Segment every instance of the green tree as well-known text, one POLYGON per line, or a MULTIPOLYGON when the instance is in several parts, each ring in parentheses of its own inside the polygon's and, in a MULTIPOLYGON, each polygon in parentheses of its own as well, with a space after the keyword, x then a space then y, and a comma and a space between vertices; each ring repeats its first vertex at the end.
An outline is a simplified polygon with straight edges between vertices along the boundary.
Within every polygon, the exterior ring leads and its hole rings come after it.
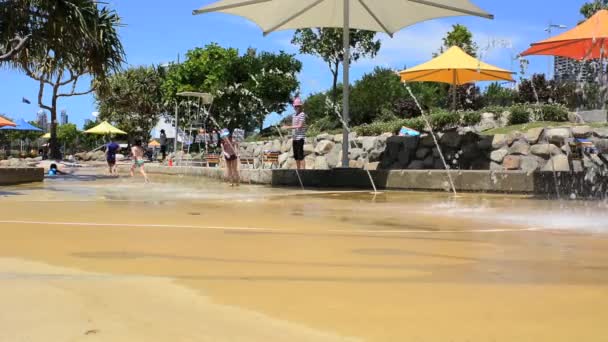
POLYGON ((608 9, 608 0, 593 0, 595 1, 587 2, 581 6, 580 12, 585 18, 589 18, 595 14, 597 12, 603 9, 608 9))
MULTIPOLYGON (((304 54, 313 55, 322 58, 328 65, 333 77, 332 90, 332 99, 335 104, 338 98, 337 89, 339 71, 340 67, 344 60, 343 37, 343 30, 336 28, 328 28, 310 29, 297 29, 292 40, 292 44, 299 46, 300 53, 304 54)), ((355 62, 364 57, 373 57, 377 54, 381 47, 381 41, 375 39, 376 32, 360 30, 350 30, 351 61, 355 62)))
POLYGON ((96 97, 100 114, 100 119, 115 123, 121 129, 131 134, 147 140, 152 129, 157 123, 160 118, 167 110, 164 104, 162 86, 165 79, 164 69, 153 66, 147 67, 140 66, 128 69, 110 76, 105 85, 96 92, 96 97))
POLYGON ((301 63, 291 55, 281 52, 277 54, 265 52, 259 53, 251 48, 241 57, 236 49, 220 47, 216 44, 210 44, 203 48, 197 48, 188 52, 184 63, 170 67, 163 89, 166 103, 182 103, 180 111, 185 113, 180 121, 182 127, 188 123, 196 108, 196 103, 190 104, 175 94, 185 91, 205 92, 214 95, 214 101, 211 115, 219 126, 233 128, 239 127, 251 131, 261 126, 266 116, 272 112, 280 113, 284 111, 292 95, 300 85, 295 75, 301 70, 301 63))
POLYGON ((477 57, 477 53, 478 47, 474 41, 472 32, 465 26, 460 24, 456 24, 452 26, 452 30, 447 33, 443 40, 443 46, 441 47, 439 52, 440 54, 446 51, 453 46, 457 46, 464 50, 465 52, 474 57, 477 57))
POLYGON ((75 124, 68 123, 63 125, 58 126, 57 131, 57 136, 58 140, 64 147, 64 152, 69 153, 74 153, 76 150, 78 141, 81 133, 77 128, 75 124))
MULTIPOLYGON (((477 56, 478 45, 474 42, 472 33, 466 26, 456 23, 443 39, 443 45, 439 51, 439 55, 454 46, 459 47, 468 54, 476 58, 477 56)), ((457 101, 455 110, 459 108, 464 109, 471 108, 470 103, 479 102, 479 93, 478 88, 470 84, 466 84, 459 86, 452 86, 452 92, 456 92, 457 101)), ((447 90, 448 86, 444 85, 443 87, 447 90)), ((476 105, 472 107, 477 107, 476 105)))
POLYGON ((0 46, 9 51, 5 54, 10 66, 21 69, 31 78, 39 82, 38 106, 51 112, 51 158, 60 158, 60 153, 57 138, 57 112, 58 100, 65 97, 88 94, 103 82, 108 73, 119 68, 123 61, 124 53, 117 31, 120 20, 116 12, 92 0, 17 0, 13 1, 3 1, 0 7, 0 46), (91 84, 84 89, 78 88, 79 82, 86 76, 92 76, 91 84), (44 101, 46 88, 50 89, 49 103, 44 101), (22 40, 15 45, 15 37, 22 40), (21 51, 15 52, 18 45, 21 51))
POLYGON ((511 89, 503 87, 497 82, 492 82, 486 89, 484 93, 484 105, 489 106, 512 106, 517 98, 517 92, 511 89))
POLYGON ((406 91, 399 77, 393 70, 386 68, 376 67, 372 73, 365 74, 361 79, 354 84, 352 88, 351 111, 351 121, 353 125, 358 125, 371 122, 382 113, 383 110, 392 109, 397 100, 406 97, 406 91))

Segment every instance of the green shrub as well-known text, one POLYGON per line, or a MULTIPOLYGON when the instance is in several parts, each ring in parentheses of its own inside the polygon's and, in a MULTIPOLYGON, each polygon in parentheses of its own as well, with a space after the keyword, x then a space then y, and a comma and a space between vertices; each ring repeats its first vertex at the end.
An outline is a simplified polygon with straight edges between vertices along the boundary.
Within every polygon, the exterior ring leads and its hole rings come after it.
POLYGON ((543 121, 565 122, 569 120, 568 117, 568 111, 564 106, 555 104, 545 104, 540 107, 541 116, 543 121))
POLYGON ((464 112, 462 116, 462 124, 466 126, 474 126, 480 123, 481 121, 482 115, 481 117, 481 112, 473 111, 467 111, 469 112, 464 112))
POLYGON ((460 115, 456 113, 445 111, 438 111, 432 113, 430 117, 430 122, 434 130, 443 130, 454 127, 458 126, 460 122, 460 115))
POLYGON ((420 117, 416 118, 406 119, 399 120, 385 121, 376 121, 369 124, 366 124, 355 127, 354 130, 358 135, 363 136, 375 136, 380 135, 384 133, 393 133, 397 131, 404 126, 420 131, 424 130, 425 126, 425 121, 420 117))
POLYGON ((513 106, 510 111, 511 113, 509 119, 509 123, 512 125, 520 124, 524 124, 530 122, 530 112, 529 112, 527 107, 523 105, 519 105, 517 106, 513 106))
POLYGON ((504 111, 510 111, 511 107, 499 106, 487 106, 478 111, 481 113, 493 113, 495 116, 495 118, 500 117, 504 111))

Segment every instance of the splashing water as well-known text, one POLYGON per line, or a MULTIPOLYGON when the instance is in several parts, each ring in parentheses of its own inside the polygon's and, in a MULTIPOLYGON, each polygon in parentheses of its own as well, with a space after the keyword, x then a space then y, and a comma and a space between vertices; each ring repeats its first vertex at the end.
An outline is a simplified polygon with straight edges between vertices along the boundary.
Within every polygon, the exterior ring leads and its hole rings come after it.
POLYGON ((438 142, 430 121, 426 115, 418 100, 413 93, 411 89, 407 83, 403 83, 409 94, 413 99, 416 105, 419 109, 423 118, 423 119, 430 130, 431 135, 438 150, 439 154, 444 166, 449 180, 449 184, 455 196, 459 195, 458 194, 455 187, 450 170, 450 168, 447 163, 442 150, 438 142))

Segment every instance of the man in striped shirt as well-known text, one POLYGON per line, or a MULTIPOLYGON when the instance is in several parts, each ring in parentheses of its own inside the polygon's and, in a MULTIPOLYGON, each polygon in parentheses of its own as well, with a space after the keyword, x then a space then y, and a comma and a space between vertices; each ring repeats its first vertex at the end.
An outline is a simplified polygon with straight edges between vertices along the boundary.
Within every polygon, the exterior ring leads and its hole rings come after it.
POLYGON ((293 117, 292 122, 292 126, 284 126, 283 129, 293 129, 293 154, 296 161, 296 165, 297 169, 306 169, 305 163, 304 148, 307 127, 306 126, 306 115, 303 110, 303 106, 302 102, 300 98, 296 98, 293 103, 296 113, 293 117))

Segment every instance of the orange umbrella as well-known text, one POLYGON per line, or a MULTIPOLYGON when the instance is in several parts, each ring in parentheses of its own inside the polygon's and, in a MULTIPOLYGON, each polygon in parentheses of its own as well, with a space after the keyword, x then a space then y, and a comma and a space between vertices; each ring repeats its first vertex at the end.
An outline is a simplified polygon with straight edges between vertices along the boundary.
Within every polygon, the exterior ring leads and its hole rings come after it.
POLYGON ((602 58, 608 56, 608 10, 601 10, 581 24, 571 30, 559 35, 537 43, 531 44, 530 48, 521 54, 522 56, 535 55, 541 55, 558 56, 581 60, 602 58))
POLYGON ((0 127, 10 126, 15 127, 16 125, 16 124, 0 116, 0 127))

